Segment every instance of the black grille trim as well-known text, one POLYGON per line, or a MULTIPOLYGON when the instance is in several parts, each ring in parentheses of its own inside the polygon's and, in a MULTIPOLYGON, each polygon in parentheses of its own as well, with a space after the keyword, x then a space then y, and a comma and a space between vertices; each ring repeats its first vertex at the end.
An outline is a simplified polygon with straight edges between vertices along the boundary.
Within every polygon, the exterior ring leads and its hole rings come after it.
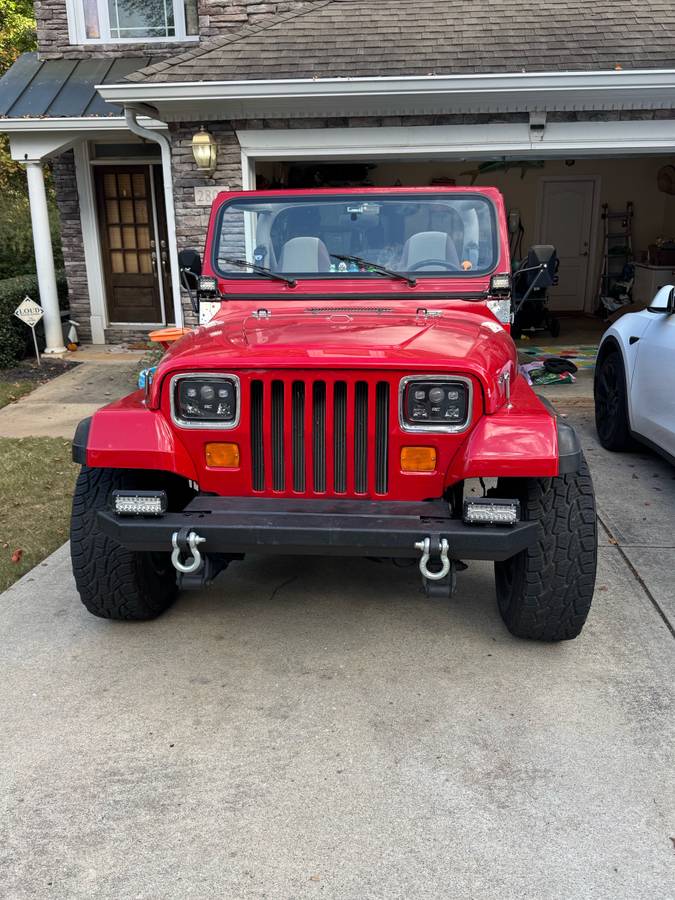
POLYGON ((376 389, 375 458, 376 465, 375 472, 376 481, 375 490, 377 494, 386 494, 388 490, 389 464, 389 425, 390 391, 388 382, 378 382, 376 389))
POLYGON ((264 491, 265 487, 265 478, 263 432, 263 382, 255 379, 251 384, 251 448, 252 482, 253 490, 264 491))
POLYGON ((285 491, 284 424, 284 381, 272 381, 272 463, 273 487, 274 491, 285 491))
POLYGON ((301 381, 294 381, 292 387, 292 443, 293 465, 293 489, 297 492, 305 493, 306 487, 305 456, 305 384, 301 381))
POLYGON ((334 489, 335 493, 346 493, 347 489, 347 386, 345 382, 336 382, 334 386, 334 489))
POLYGON ((354 455, 354 474, 355 494, 366 494, 368 489, 368 382, 356 382, 355 391, 354 455))
POLYGON ((313 386, 313 472, 314 492, 321 493, 326 493, 326 382, 315 382, 313 386))

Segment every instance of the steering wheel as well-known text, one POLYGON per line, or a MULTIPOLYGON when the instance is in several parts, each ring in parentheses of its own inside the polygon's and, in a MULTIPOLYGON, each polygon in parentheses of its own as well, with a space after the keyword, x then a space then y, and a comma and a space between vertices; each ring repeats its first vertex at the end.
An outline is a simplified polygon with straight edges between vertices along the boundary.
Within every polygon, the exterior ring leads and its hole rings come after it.
POLYGON ((428 259, 422 260, 409 267, 408 272, 417 271, 424 267, 431 266, 440 267, 446 270, 453 271, 460 271, 460 267, 457 265, 446 260, 432 258, 428 259))

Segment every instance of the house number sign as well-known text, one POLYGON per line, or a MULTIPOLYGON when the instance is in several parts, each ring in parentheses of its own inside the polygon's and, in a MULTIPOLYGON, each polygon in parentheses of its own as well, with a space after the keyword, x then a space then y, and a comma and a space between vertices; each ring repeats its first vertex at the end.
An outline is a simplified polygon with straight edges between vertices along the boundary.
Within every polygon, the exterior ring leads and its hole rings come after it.
POLYGON ((210 207, 220 192, 227 192, 230 190, 229 186, 209 186, 197 186, 194 188, 195 204, 198 206, 210 207))

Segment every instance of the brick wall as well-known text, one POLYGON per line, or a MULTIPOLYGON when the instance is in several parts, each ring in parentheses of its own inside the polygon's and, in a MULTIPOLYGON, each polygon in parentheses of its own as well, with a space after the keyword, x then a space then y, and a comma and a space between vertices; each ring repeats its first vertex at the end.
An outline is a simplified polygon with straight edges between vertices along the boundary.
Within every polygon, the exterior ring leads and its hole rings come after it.
POLYGON ((79 323, 78 332, 81 342, 91 342, 90 307, 79 205, 79 199, 76 182, 74 156, 72 150, 56 158, 53 164, 53 174, 60 225, 60 229, 66 275, 68 283, 71 317, 79 323))
MULTIPOLYGON (((96 45, 71 45, 69 41, 66 0, 35 0, 34 6, 37 23, 38 49, 42 58, 143 57, 151 56, 160 58, 175 54, 181 48, 195 48, 195 42, 181 42, 96 45)), ((248 24, 261 24, 278 14, 286 13, 324 0, 279 0, 275 3, 262 0, 198 0, 200 39, 213 38, 248 24)))

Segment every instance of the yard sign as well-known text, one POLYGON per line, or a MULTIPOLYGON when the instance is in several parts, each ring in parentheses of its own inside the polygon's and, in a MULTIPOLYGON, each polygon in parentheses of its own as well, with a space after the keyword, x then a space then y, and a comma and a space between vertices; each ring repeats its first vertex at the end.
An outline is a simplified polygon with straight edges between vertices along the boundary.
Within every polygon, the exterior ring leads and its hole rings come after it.
POLYGON ((42 307, 28 296, 26 296, 13 313, 17 317, 31 328, 38 365, 41 365, 39 351, 35 331, 35 327, 41 319, 44 313, 42 307))

